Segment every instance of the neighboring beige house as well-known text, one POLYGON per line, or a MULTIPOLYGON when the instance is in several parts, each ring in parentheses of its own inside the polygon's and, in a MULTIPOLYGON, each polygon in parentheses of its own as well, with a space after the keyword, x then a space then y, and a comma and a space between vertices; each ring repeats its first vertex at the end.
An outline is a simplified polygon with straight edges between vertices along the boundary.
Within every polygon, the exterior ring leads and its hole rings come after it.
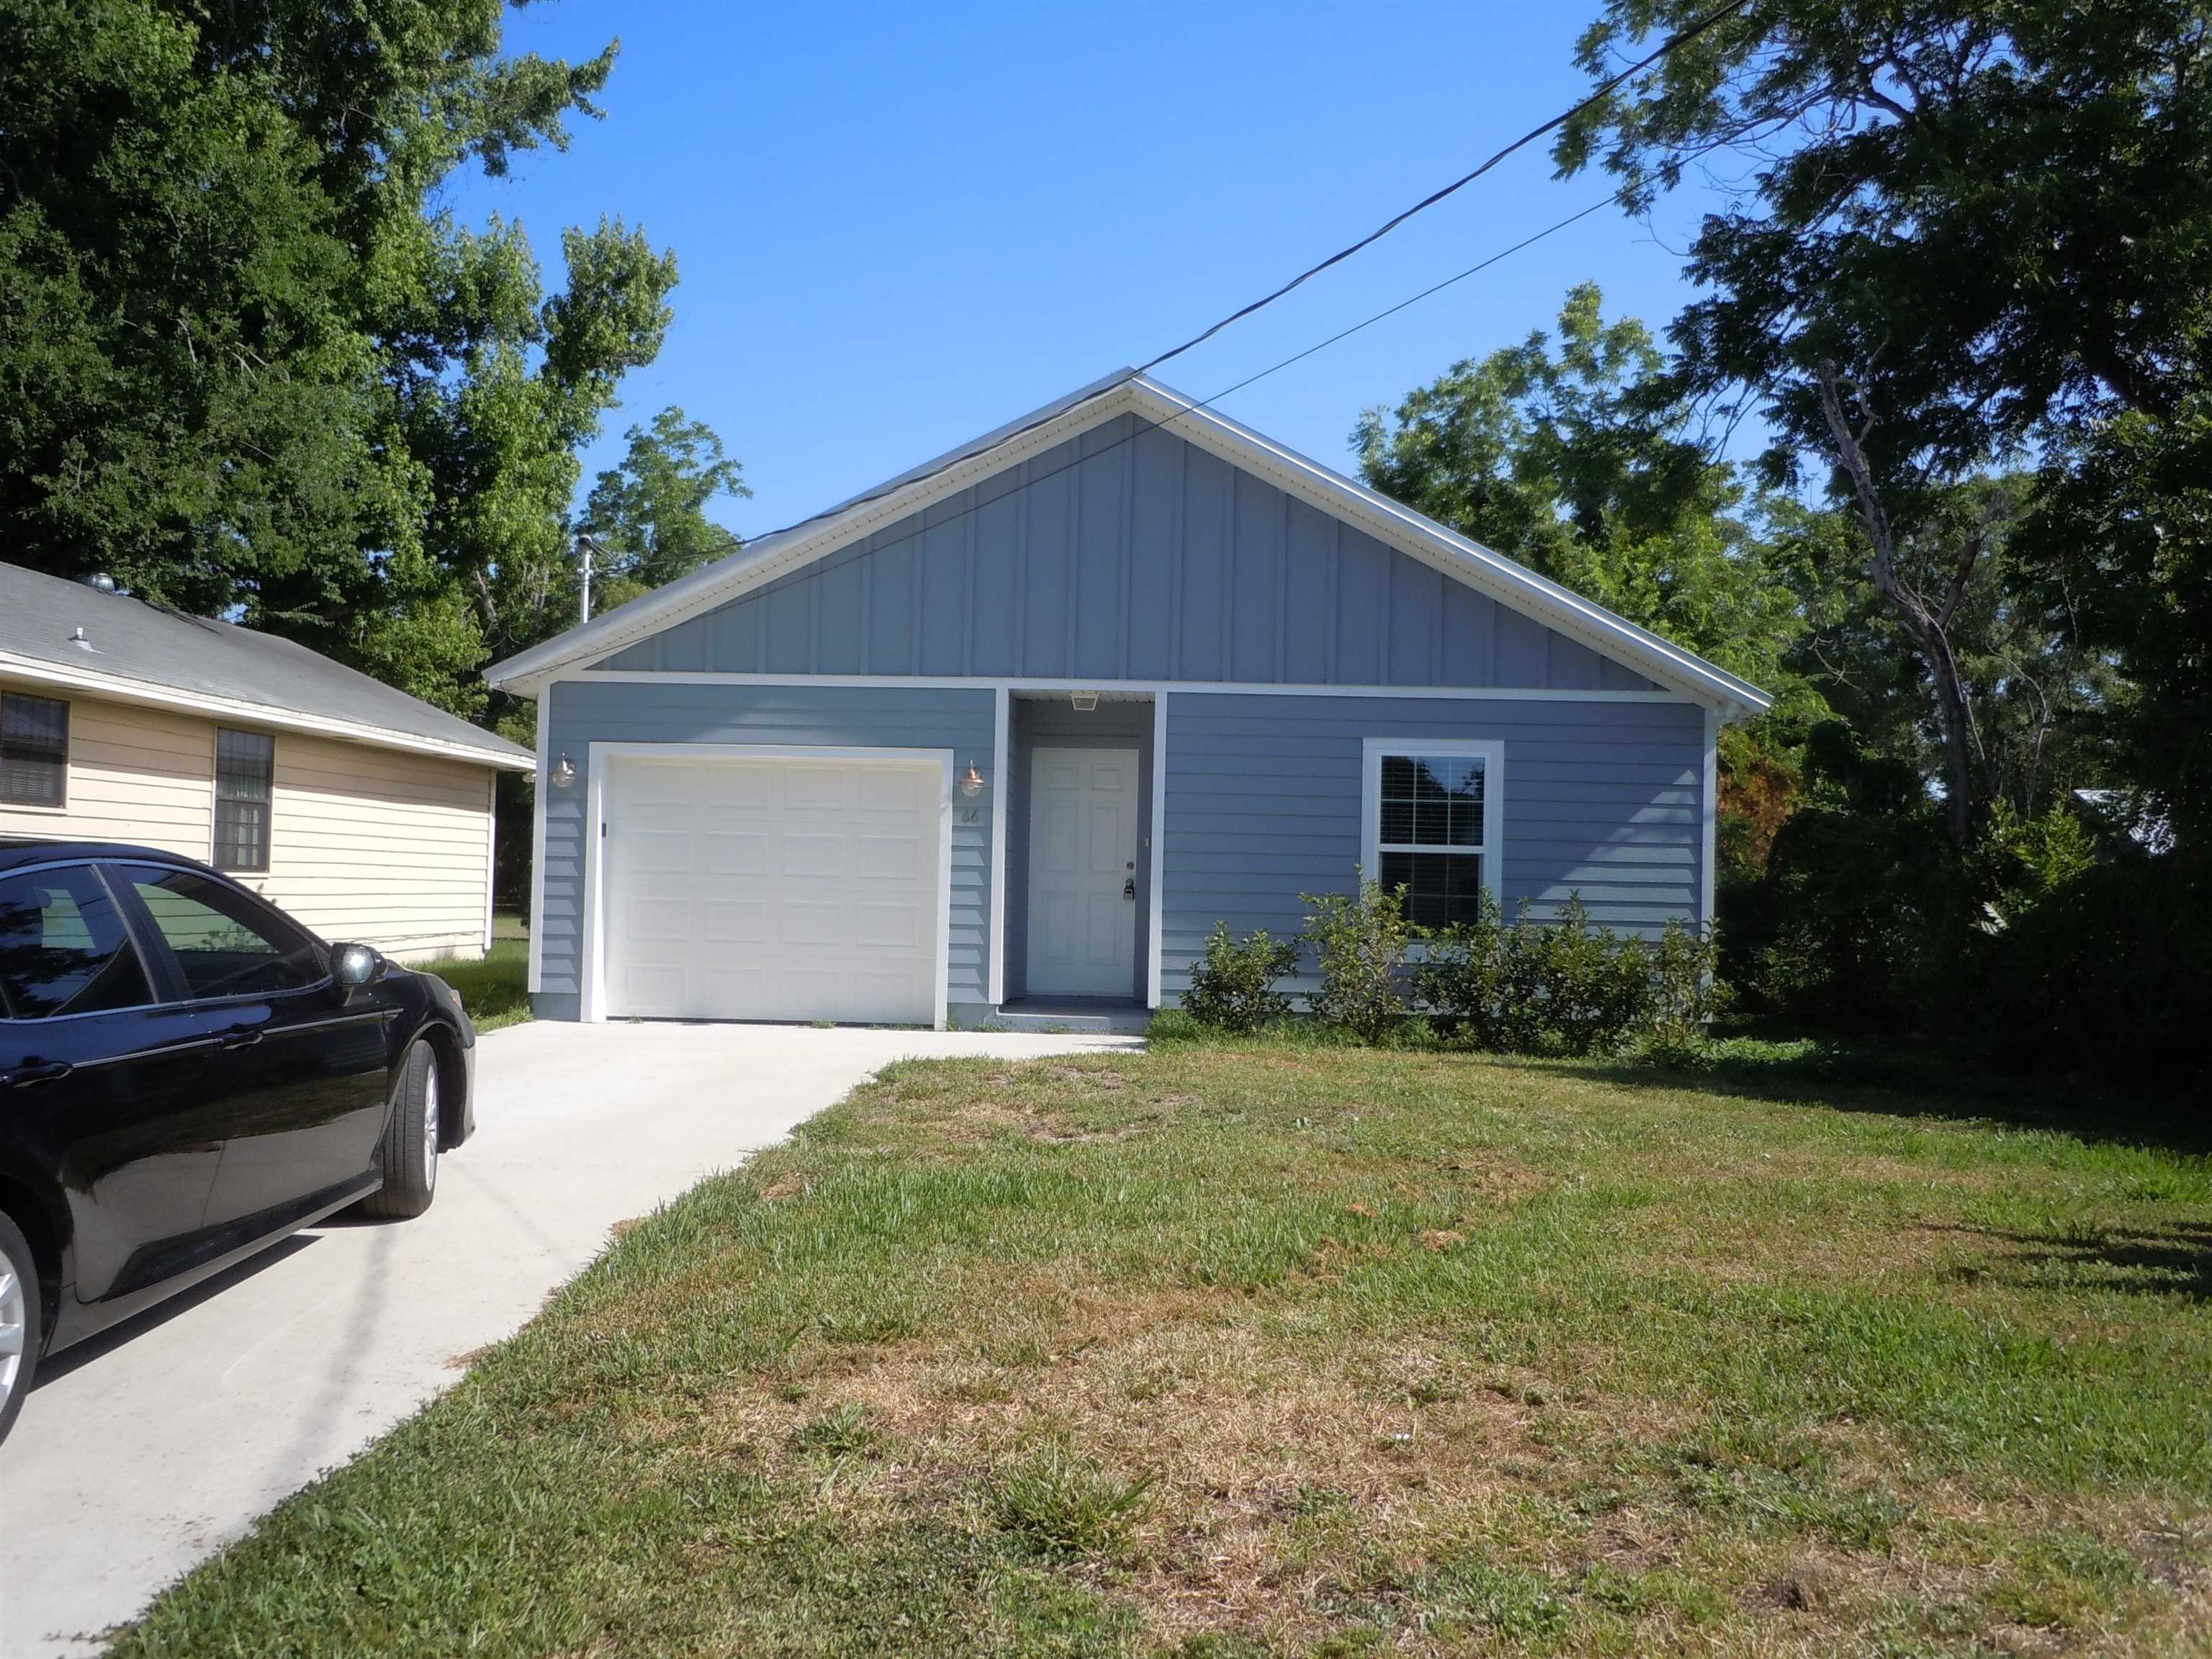
POLYGON ((0 836, 69 838, 145 844, 210 862, 284 908, 326 939, 364 941, 403 961, 480 954, 490 947, 495 772, 533 769, 530 752, 289 641, 160 607, 94 586, 0 564, 0 836))

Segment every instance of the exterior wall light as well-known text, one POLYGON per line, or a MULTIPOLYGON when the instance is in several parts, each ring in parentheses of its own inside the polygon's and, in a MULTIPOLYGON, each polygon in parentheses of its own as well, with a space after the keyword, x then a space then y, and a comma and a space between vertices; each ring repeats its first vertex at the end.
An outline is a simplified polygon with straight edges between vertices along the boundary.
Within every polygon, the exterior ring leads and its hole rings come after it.
POLYGON ((969 767, 957 781, 957 787, 963 797, 972 800, 978 797, 986 786, 986 781, 972 760, 969 767))
POLYGON ((1071 706, 1075 712, 1089 713, 1096 710, 1099 699, 1099 693, 1095 690, 1079 690, 1071 692, 1071 706))
POLYGON ((572 787, 578 775, 577 769, 567 754, 563 751, 550 772, 550 781, 555 788, 563 790, 572 787))

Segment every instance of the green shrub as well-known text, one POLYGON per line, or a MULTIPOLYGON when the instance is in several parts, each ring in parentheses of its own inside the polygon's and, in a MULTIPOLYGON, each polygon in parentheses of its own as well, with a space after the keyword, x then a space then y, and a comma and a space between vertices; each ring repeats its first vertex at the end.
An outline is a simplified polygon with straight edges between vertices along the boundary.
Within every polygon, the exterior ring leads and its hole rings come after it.
POLYGON ((1231 939, 1225 924, 1218 922, 1206 942, 1204 957, 1192 967, 1190 987, 1182 998, 1182 1008, 1199 1023, 1233 1033, 1249 1034, 1282 1018, 1289 1012, 1289 999, 1275 991, 1276 981, 1296 970, 1301 949, 1297 940, 1277 941, 1261 929, 1240 940, 1231 939))
POLYGON ((2212 854, 2185 849, 2154 856, 2133 849, 2068 878, 1988 941, 1990 961, 1972 1014, 1975 1044, 1994 1065, 2106 1085, 2145 1086, 2185 1098, 2212 1099, 2212 1061, 2207 1060, 2206 1015, 2212 1008, 2212 854))
POLYGON ((1703 1042, 1706 1026, 1712 1018, 1725 1011, 1733 1000, 1732 988, 1719 977, 1719 945, 1714 929, 1696 930, 1671 918, 1650 955, 1652 1004, 1650 1017, 1654 1044, 1670 1045, 1676 1051, 1692 1050, 1703 1042))
POLYGON ((1401 1023, 1407 1012, 1402 987, 1407 947, 1422 932, 1405 918, 1401 890, 1385 891, 1361 872, 1356 897, 1340 893, 1301 896, 1309 908, 1304 938, 1316 952, 1322 986, 1309 1000, 1312 1012, 1321 1020, 1348 1030, 1370 1046, 1386 1042, 1401 1023))
POLYGON ((1477 917, 1472 922, 1458 922, 1425 933, 1420 957, 1411 964, 1409 977, 1416 1002, 1436 1016, 1449 1023, 1457 1041, 1468 1047, 1492 1051, 1508 1048, 1502 1003, 1500 949, 1504 929, 1497 901, 1486 890, 1480 896, 1477 917))
POLYGON ((1570 897, 1555 922, 1535 929, 1529 951, 1542 991, 1537 1004, 1542 1023, 1541 1042, 1578 1055, 1615 1046, 1650 1020, 1654 1002, 1650 953, 1640 938, 1619 939, 1608 929, 1590 925, 1586 908, 1577 895, 1570 897))

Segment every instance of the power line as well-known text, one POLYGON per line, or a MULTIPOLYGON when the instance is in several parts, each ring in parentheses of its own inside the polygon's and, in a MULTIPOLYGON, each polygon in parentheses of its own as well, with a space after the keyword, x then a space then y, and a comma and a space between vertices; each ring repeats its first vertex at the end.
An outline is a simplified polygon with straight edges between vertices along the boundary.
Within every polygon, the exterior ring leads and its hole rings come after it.
MULTIPOLYGON (((1228 397, 1480 272, 1610 205, 1615 198, 1609 194, 1502 250, 1204 398, 1193 399, 1167 416, 1142 422, 1123 436, 1028 478, 1014 488, 991 498, 994 504, 1167 427, 1188 414, 1210 408, 1228 397)), ((894 492, 888 487, 769 534, 777 536, 894 492)), ((1063 409, 1027 423, 998 441, 1002 444, 1048 422, 1067 410, 1063 409)), ((978 502, 932 520, 930 528, 955 522, 989 503, 978 502)), ((895 486, 902 490, 950 468, 955 462, 895 486)))
POLYGON ((1468 173, 1393 216, 1373 231, 1297 275, 1273 292, 1236 310, 1194 336, 1140 365, 1139 373, 1148 371, 1206 341, 1226 328, 1286 295, 1313 277, 1361 252, 1425 210, 1449 198, 1522 149, 1562 126, 1601 101, 1632 77, 1745 8, 1749 0, 1734 0, 1662 42, 1651 53, 1610 78, 1571 107, 1506 144, 1468 173))
MULTIPOLYGON (((1595 105, 1628 80, 1744 9, 1750 0, 1733 0, 1662 41, 1654 51, 1612 77, 1567 110, 1511 142, 1469 172, 1398 214, 1364 237, 1329 256, 1270 294, 1229 314, 1199 334, 1146 362, 1132 373, 1142 374, 1187 351, 1290 293, 1314 276, 1352 257, 1420 212, 1458 191, 1522 148, 1560 127, 1595 105)), ((1511 247, 1191 406, 1201 409, 1466 277, 1595 211, 1613 198, 1609 196, 1511 247)), ((926 473, 890 483, 748 540, 748 545, 778 538, 863 506, 942 473, 968 457, 957 454, 926 473)), ((1003 435, 997 442, 1006 443, 1055 419, 1065 409, 1055 409, 1003 435)), ((1062 468, 1029 482, 1040 483, 1062 468)), ((1164 420, 1143 430, 1167 425, 1164 420)))

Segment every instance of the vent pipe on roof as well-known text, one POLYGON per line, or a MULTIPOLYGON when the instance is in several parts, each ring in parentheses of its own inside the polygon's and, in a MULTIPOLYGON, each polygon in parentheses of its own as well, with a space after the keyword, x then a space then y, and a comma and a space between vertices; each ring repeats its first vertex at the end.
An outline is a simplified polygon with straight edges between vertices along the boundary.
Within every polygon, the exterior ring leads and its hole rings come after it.
POLYGON ((104 571, 92 573, 80 578, 82 584, 100 592, 112 594, 119 591, 115 578, 104 571))

